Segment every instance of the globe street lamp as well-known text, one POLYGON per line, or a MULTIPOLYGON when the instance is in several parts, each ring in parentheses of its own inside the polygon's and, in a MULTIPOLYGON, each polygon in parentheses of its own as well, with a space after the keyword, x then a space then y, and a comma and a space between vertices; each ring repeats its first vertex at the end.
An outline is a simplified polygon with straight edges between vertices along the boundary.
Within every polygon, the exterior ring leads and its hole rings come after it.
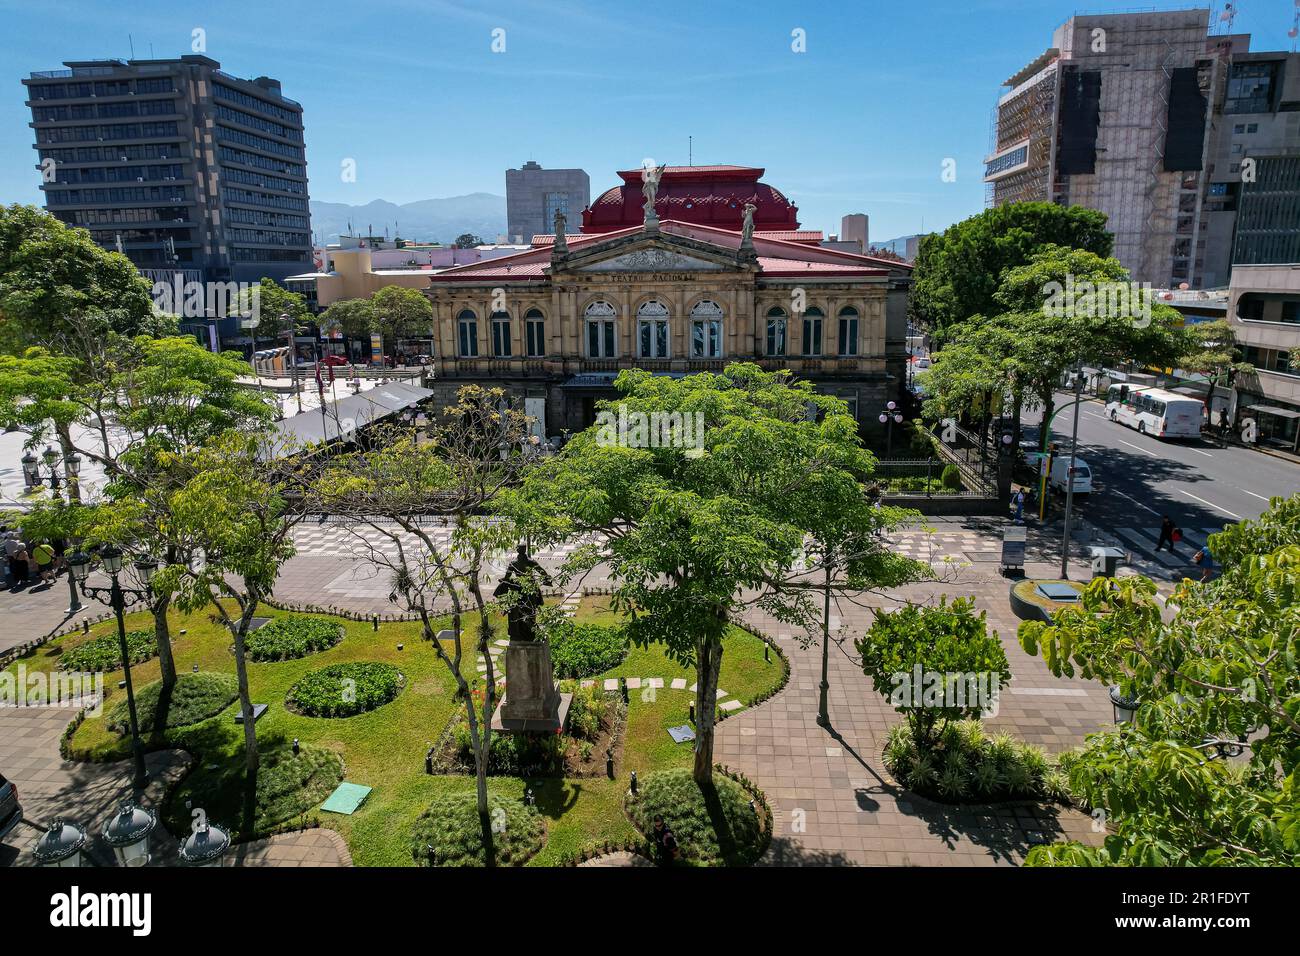
MULTIPOLYGON (((61 483, 57 468, 60 454, 51 446, 47 446, 39 458, 29 450, 20 460, 26 485, 30 492, 47 480, 53 493, 57 494, 61 483), (41 461, 45 464, 46 475, 41 475, 41 461)), ((68 484, 77 480, 82 460, 75 452, 64 459, 64 468, 68 484)))
POLYGON ((887 431, 887 458, 892 452, 892 428, 894 424, 901 424, 903 417, 902 413, 898 410, 897 405, 894 401, 889 401, 883 411, 879 414, 878 418, 879 422, 886 425, 887 431))
POLYGON ((81 867, 84 863, 83 854, 88 837, 84 829, 72 822, 56 819, 42 836, 32 852, 39 866, 46 867, 81 867))
POLYGON ((180 860, 183 865, 194 867, 222 867, 223 858, 231 843, 231 838, 227 831, 217 825, 205 822, 195 828, 179 849, 180 860))
POLYGON ((101 569, 110 576, 111 584, 108 588, 90 586, 85 583, 90 569, 92 557, 80 551, 69 558, 71 572, 84 594, 110 607, 115 613, 127 698, 134 764, 133 787, 137 794, 143 791, 147 781, 143 748, 140 738, 124 619, 125 607, 149 597, 149 585, 158 568, 158 562, 150 557, 135 562, 135 571, 144 589, 123 588, 118 578, 123 568, 123 552, 112 545, 100 550, 101 569))
POLYGON ((113 850, 119 865, 126 867, 139 867, 147 865, 150 860, 149 837, 157 824, 157 817, 154 811, 141 807, 130 801, 123 801, 119 810, 107 823, 102 834, 105 841, 113 850))

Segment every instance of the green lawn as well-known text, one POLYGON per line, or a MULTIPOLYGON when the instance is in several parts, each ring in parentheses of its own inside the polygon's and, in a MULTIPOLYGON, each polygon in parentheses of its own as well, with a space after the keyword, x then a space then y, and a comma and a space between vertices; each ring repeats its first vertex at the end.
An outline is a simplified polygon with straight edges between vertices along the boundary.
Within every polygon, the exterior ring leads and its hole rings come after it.
MULTIPOLYGON (((249 664, 252 700, 269 706, 256 728, 262 752, 289 745, 296 736, 304 747, 330 748, 344 759, 345 779, 374 788, 366 804, 352 816, 321 814, 322 823, 342 833, 357 865, 412 865, 408 848, 411 825, 436 795, 474 789, 472 776, 426 776, 423 755, 454 715, 453 681, 414 623, 382 623, 376 633, 369 623, 344 621, 346 636, 336 647, 297 660, 249 664), (396 699, 365 714, 334 719, 295 715, 284 708, 287 689, 309 671, 344 661, 381 661, 400 668, 407 682, 396 699)), ((502 796, 520 797, 531 784, 548 828, 547 843, 528 865, 552 865, 587 846, 636 836, 621 807, 631 769, 644 776, 652 770, 691 765, 691 745, 674 745, 665 729, 686 722, 692 693, 667 688, 674 676, 694 682, 694 672, 669 659, 658 646, 632 649, 625 662, 599 677, 664 677, 666 686, 651 698, 632 690, 620 780, 593 778, 526 781, 508 777, 492 778, 491 789, 502 796)), ((163 816, 174 830, 188 829, 187 798, 221 824, 236 822, 241 798, 237 782, 243 758, 242 729, 232 721, 237 703, 208 721, 169 731, 160 743, 184 746, 199 756, 194 770, 170 796, 163 816)), ((786 665, 775 652, 764 662, 762 641, 737 627, 726 640, 720 685, 745 703, 781 682, 786 665)), ((204 613, 170 615, 177 671, 234 671, 229 635, 204 613)), ((100 719, 87 719, 71 740, 74 754, 92 759, 126 757, 129 749, 100 719)), ((111 621, 92 627, 89 637, 78 634, 47 644, 20 660, 29 670, 54 670, 60 651, 113 630, 111 621)), ((605 602, 588 598, 577 612, 580 619, 614 621, 605 602)), ((137 689, 159 677, 157 658, 131 668, 137 689)), ((105 675, 106 713, 119 695, 120 671, 105 675)), ((151 626, 147 613, 128 615, 127 629, 151 626)), ((262 616, 281 617, 284 613, 267 608, 262 616)), ((473 672, 472 650, 464 667, 473 672)))

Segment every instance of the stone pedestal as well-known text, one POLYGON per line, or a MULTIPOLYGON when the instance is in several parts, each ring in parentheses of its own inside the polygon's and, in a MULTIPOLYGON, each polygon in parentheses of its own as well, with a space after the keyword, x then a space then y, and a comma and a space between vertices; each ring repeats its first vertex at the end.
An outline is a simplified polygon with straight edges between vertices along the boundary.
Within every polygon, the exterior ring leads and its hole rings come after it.
POLYGON ((510 642, 505 651, 506 692, 492 719, 492 729, 509 732, 555 732, 565 726, 572 695, 559 693, 555 686, 548 642, 534 641, 510 642))

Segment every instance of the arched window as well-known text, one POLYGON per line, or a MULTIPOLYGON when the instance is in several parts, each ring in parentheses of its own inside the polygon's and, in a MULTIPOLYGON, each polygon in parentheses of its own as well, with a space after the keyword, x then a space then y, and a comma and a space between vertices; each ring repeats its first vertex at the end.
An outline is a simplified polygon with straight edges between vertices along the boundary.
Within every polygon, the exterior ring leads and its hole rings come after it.
POLYGON ((591 302, 584 310, 587 338, 587 352, 589 358, 615 358, 615 320, 618 313, 612 304, 602 300, 591 302))
POLYGON ((538 309, 530 309, 525 313, 526 335, 526 356, 531 357, 541 357, 546 354, 545 339, 545 322, 543 314, 538 309))
POLYGON ((664 359, 669 358, 669 310, 665 304, 657 300, 649 300, 637 308, 639 352, 641 358, 664 359))
POLYGON ((767 311, 766 338, 766 354, 770 356, 786 356, 787 330, 787 314, 781 307, 773 307, 767 311))
POLYGON ((722 327, 723 311, 714 301, 704 300, 695 305, 691 311, 691 356, 697 358, 719 358, 722 354, 722 327))
POLYGON ((822 337, 824 314, 819 308, 810 308, 804 313, 802 351, 804 356, 820 356, 822 352, 822 337))
POLYGON ((511 330, 511 321, 509 313, 504 311, 496 311, 490 315, 492 336, 493 356, 509 358, 512 353, 511 330))
POLYGON ((854 356, 858 354, 859 314, 855 308, 846 306, 840 310, 838 318, 838 354, 842 356, 854 356))
POLYGON ((477 320, 476 315, 471 309, 464 309, 458 315, 458 333, 459 355, 463 357, 478 357, 477 320))

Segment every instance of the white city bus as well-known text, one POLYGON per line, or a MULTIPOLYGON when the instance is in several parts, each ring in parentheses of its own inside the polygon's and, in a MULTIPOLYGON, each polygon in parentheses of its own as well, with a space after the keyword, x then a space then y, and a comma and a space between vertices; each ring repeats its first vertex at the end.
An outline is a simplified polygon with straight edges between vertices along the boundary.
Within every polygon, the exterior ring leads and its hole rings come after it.
POLYGON ((1195 438, 1200 436, 1205 404, 1201 400, 1181 394, 1153 387, 1112 384, 1108 391, 1106 411, 1110 419, 1127 425, 1143 433, 1162 438, 1195 438))

